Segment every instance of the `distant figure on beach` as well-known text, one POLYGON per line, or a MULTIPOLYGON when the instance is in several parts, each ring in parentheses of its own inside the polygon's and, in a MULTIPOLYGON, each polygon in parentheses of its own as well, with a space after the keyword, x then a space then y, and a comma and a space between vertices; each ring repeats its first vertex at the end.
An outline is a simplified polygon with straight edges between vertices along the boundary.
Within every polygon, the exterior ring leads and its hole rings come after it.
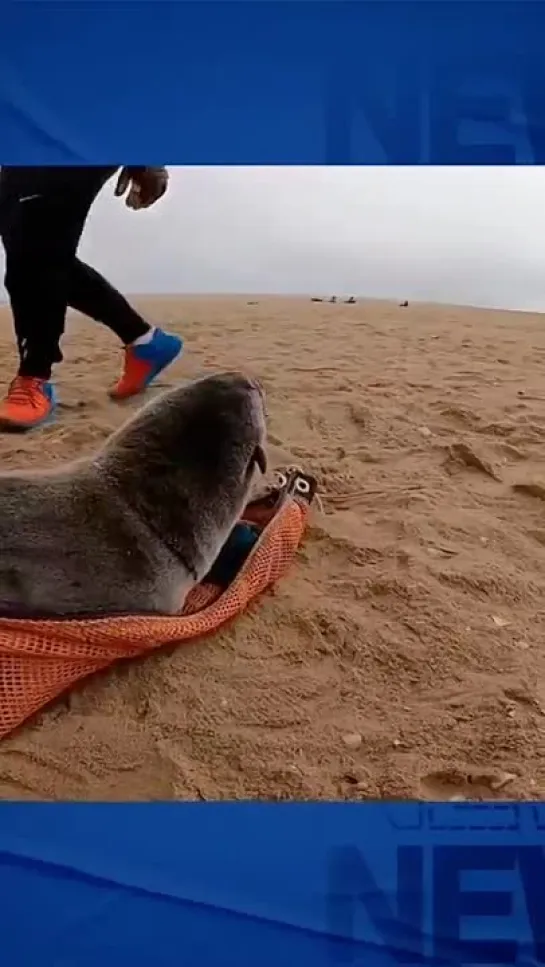
POLYGON ((311 302, 316 303, 322 303, 323 301, 323 299, 318 297, 311 297, 311 302))
POLYGON ((402 307, 408 307, 409 305, 407 299, 399 304, 401 308, 402 307))
POLYGON ((355 297, 351 296, 346 300, 345 304, 352 305, 352 304, 356 304, 356 301, 355 297))
POLYGON ((332 296, 329 300, 330 303, 332 304, 336 304, 337 300, 337 298, 336 296, 332 296))
MULTIPOLYGON (((60 345, 68 306, 103 324, 116 334, 124 347, 124 367, 120 380, 109 392, 113 399, 119 400, 141 393, 181 352, 184 341, 149 324, 106 279, 94 269, 77 258, 77 249, 91 207, 101 190, 120 167, 13 167, 3 166, 0 172, 0 233, 6 256, 5 286, 9 296, 20 360, 18 371, 0 407, 0 428, 15 431, 25 431, 43 424, 54 416, 56 397, 51 377, 53 365, 62 361, 60 345)), ((121 168, 115 191, 116 197, 126 195, 126 207, 135 210, 148 208, 164 195, 168 185, 168 173, 165 167, 136 166, 121 168)))

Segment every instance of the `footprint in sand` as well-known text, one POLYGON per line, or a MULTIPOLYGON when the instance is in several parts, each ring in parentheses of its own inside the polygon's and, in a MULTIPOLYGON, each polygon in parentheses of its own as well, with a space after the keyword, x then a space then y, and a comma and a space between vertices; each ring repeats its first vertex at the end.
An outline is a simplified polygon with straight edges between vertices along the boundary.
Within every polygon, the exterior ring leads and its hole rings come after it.
POLYGON ((433 771, 423 776, 420 781, 421 798, 437 801, 475 801, 505 798, 508 794, 506 790, 519 778, 515 774, 499 770, 487 770, 480 772, 472 772, 453 769, 433 771))

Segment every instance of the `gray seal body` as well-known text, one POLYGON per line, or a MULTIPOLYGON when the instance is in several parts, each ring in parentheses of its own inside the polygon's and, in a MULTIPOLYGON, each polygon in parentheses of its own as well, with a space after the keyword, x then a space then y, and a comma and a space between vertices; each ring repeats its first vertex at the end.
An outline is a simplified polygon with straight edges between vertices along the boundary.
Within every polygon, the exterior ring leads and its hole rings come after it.
POLYGON ((12 617, 179 613, 189 590, 207 574, 248 501, 256 469, 266 472, 264 396, 257 383, 238 373, 225 373, 203 378, 168 392, 149 403, 108 439, 95 457, 53 471, 0 474, 0 615, 12 617))

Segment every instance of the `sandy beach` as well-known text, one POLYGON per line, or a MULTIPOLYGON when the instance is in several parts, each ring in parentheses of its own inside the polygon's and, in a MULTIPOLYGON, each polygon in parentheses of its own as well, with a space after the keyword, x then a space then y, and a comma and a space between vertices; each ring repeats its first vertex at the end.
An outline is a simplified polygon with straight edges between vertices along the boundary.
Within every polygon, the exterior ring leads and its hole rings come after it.
MULTIPOLYGON (((350 305, 252 296, 142 299, 138 302, 149 319, 184 335, 187 355, 165 376, 162 386, 215 369, 242 368, 260 377, 268 394, 271 464, 298 463, 318 476, 322 501, 290 575, 234 624, 210 639, 125 665, 89 680, 0 744, 0 797, 43 799, 194 799, 545 798, 545 315, 372 301, 350 305)), ((117 341, 95 323, 74 315, 68 321, 58 385, 62 403, 55 426, 29 437, 0 436, 0 457, 4 468, 46 465, 91 452, 140 402, 118 407, 105 395, 121 364, 117 341)), ((0 308, 0 358, 7 383, 15 364, 9 310, 0 308)))

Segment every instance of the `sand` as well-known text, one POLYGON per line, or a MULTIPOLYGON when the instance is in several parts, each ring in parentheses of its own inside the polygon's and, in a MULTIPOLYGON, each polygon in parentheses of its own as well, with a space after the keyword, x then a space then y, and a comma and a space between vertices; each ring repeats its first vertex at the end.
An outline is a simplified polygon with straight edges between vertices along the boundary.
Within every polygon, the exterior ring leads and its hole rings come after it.
MULTIPOLYGON (((545 316, 447 307, 374 302, 347 305, 311 304, 308 299, 247 298, 139 300, 149 317, 185 335, 188 352, 162 383, 223 367, 245 368, 261 378, 268 392, 271 460, 301 464, 319 477, 323 503, 290 575, 232 626, 211 639, 121 666, 83 684, 0 745, 0 796, 41 799, 363 799, 381 797, 545 798, 545 316)), ((104 393, 121 363, 115 340, 93 322, 70 318, 58 386, 64 402, 56 425, 32 437, 0 437, 2 467, 44 465, 89 452, 139 404, 117 407, 104 393)), ((1 370, 8 376, 14 363, 9 314, 0 317, 1 370)))

